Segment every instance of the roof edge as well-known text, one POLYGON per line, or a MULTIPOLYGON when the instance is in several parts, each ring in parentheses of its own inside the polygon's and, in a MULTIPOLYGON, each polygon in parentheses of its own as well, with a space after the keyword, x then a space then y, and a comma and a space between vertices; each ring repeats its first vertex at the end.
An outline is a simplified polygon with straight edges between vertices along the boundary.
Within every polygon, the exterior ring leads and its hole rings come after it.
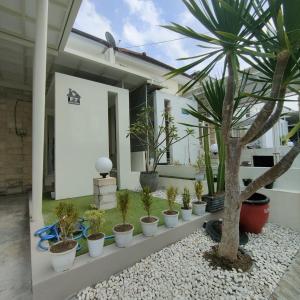
MULTIPOLYGON (((143 53, 132 51, 128 49, 120 47, 115 47, 115 50, 119 52, 120 53, 125 54, 129 56, 137 58, 144 61, 148 62, 166 69, 172 71, 176 69, 176 68, 162 62, 158 60, 143 53)), ((106 41, 102 39, 87 33, 75 28, 72 28, 71 32, 72 32, 86 38, 94 41, 103 45, 110 48, 110 44, 106 41)), ((184 73, 180 75, 182 75, 188 78, 188 79, 192 79, 192 75, 186 74, 188 73, 184 73)))

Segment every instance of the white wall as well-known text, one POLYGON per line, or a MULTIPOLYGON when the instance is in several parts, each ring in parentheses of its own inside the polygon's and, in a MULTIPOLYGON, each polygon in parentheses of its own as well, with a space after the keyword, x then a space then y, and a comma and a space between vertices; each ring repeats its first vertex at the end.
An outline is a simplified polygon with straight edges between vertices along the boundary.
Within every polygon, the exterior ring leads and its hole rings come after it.
POLYGON ((130 150, 130 141, 126 137, 126 131, 129 125, 129 96, 127 90, 122 89, 98 83, 67 75, 56 73, 55 76, 55 187, 56 199, 60 199, 93 194, 92 178, 100 176, 96 173, 94 166, 96 159, 100 156, 109 156, 108 123, 108 92, 112 92, 116 94, 117 125, 117 146, 121 148, 118 158, 118 168, 123 170, 118 181, 120 187, 125 188, 129 184, 133 185, 132 179, 136 183, 136 175, 131 173, 130 150), (69 87, 73 89, 82 96, 80 105, 68 104, 67 95, 69 87))
MULTIPOLYGON (((187 106, 188 104, 194 107, 197 107, 196 101, 192 100, 186 98, 165 93, 157 90, 154 94, 154 109, 156 124, 161 125, 162 115, 164 111, 164 101, 169 99, 171 107, 171 113, 178 129, 178 134, 180 138, 186 134, 186 126, 178 124, 181 123, 187 123, 197 125, 198 123, 197 119, 191 116, 182 113, 182 108, 188 108, 187 106)), ((194 164, 196 160, 200 150, 200 146, 199 141, 196 137, 198 136, 198 131, 196 127, 195 132, 195 136, 190 136, 175 144, 171 148, 173 162, 176 161, 182 164, 189 164, 189 158, 190 156, 191 163, 194 164)), ((166 162, 166 157, 164 157, 161 162, 166 162)))

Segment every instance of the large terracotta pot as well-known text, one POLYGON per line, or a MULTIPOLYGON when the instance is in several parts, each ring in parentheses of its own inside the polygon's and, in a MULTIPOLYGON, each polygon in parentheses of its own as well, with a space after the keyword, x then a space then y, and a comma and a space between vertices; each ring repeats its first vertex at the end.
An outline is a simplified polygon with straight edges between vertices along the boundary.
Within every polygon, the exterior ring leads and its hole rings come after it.
POLYGON ((243 202, 240 215, 240 230, 251 233, 255 233, 257 234, 261 232, 263 227, 266 223, 268 219, 269 215, 269 203, 270 199, 264 195, 259 193, 255 193, 249 198, 243 202))

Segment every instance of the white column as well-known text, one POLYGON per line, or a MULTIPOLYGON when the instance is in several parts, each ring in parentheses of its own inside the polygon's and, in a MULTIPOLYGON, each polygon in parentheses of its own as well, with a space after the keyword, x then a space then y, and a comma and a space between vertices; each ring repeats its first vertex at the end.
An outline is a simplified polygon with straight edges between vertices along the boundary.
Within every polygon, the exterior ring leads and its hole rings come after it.
POLYGON ((280 148, 279 150, 280 144, 280 138, 279 133, 280 135, 279 128, 279 121, 273 126, 272 130, 273 142, 273 147, 274 163, 277 163, 280 159, 280 148))
POLYGON ((38 220, 42 218, 43 169, 44 139, 45 100, 46 78, 47 43, 48 12, 48 0, 40 0, 36 2, 37 6, 36 15, 36 22, 35 45, 34 50, 33 73, 33 88, 32 111, 32 220, 38 220))

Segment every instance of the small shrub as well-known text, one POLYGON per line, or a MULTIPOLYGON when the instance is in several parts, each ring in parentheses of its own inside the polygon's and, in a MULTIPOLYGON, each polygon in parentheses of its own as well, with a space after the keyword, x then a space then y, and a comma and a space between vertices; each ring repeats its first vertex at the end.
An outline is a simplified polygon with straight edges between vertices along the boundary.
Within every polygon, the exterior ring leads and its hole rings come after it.
POLYGON ((167 196, 167 200, 169 209, 169 211, 174 211, 174 206, 176 201, 176 197, 178 193, 178 189, 173 186, 169 186, 171 187, 168 187, 166 192, 167 196))
POLYGON ((150 217, 150 213, 153 199, 152 197, 150 188, 147 185, 146 188, 145 186, 141 192, 141 200, 143 204, 144 208, 144 209, 147 213, 147 216, 150 217))
POLYGON ((203 186, 202 182, 198 181, 197 180, 194 184, 195 194, 198 201, 200 202, 201 200, 202 195, 203 191, 203 186))
POLYGON ((55 211, 55 213, 58 219, 59 227, 61 234, 61 238, 62 240, 66 240, 70 238, 72 238, 73 233, 75 229, 75 226, 78 220, 79 215, 78 212, 73 203, 69 202, 61 202, 56 206, 55 211))
POLYGON ((123 224, 126 224, 126 222, 129 206, 130 198, 129 193, 128 191, 124 191, 117 194, 118 207, 121 213, 122 217, 123 224))
POLYGON ((188 187, 187 189, 185 186, 184 191, 182 195, 183 209, 190 209, 190 205, 191 199, 190 193, 188 189, 188 187))
POLYGON ((95 209, 86 211, 84 215, 88 222, 90 226, 89 231, 90 235, 97 234, 101 232, 102 231, 102 227, 104 223, 105 219, 104 218, 105 212, 101 210, 93 210, 95 209))

